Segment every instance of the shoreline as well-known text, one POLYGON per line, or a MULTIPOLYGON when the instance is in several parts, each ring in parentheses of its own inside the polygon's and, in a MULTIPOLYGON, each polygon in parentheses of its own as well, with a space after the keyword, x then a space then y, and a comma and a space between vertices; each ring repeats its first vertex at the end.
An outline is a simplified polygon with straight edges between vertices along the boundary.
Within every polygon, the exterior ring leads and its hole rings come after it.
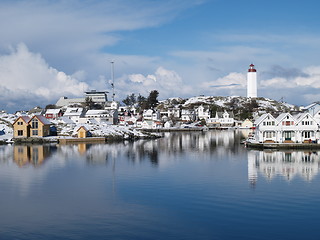
POLYGON ((314 143, 254 143, 246 142, 245 145, 247 148, 262 149, 320 149, 320 144, 314 143))

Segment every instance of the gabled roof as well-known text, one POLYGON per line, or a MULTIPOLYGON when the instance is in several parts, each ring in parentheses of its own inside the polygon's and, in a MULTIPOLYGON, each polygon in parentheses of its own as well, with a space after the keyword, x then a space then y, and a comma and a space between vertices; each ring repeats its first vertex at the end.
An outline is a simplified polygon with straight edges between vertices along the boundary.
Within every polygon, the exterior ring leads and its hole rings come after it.
POLYGON ((308 116, 308 118, 316 123, 317 123, 316 121, 310 113, 306 112, 307 113, 302 113, 297 115, 296 120, 296 124, 298 124, 308 116))
POLYGON ((28 124, 29 123, 33 120, 31 119, 37 118, 42 124, 46 125, 50 125, 51 123, 48 119, 41 115, 35 115, 29 120, 28 124))
POLYGON ((65 112, 64 115, 65 116, 80 116, 82 113, 83 112, 83 108, 74 108, 68 107, 65 112))
POLYGON ((77 133, 80 129, 84 129, 85 131, 89 131, 88 127, 84 125, 82 125, 78 127, 76 131, 77 133))
POLYGON ((289 117, 289 118, 295 121, 297 120, 289 113, 281 113, 276 119, 278 123, 279 123, 284 120, 288 115, 289 117))
POLYGON ((272 118, 274 121, 278 121, 269 113, 266 113, 262 115, 257 119, 255 120, 254 124, 257 126, 265 119, 268 117, 272 118))
POLYGON ((30 119, 30 117, 28 116, 21 116, 17 118, 13 123, 13 125, 20 119, 22 119, 27 125, 30 119))
POLYGON ((59 114, 61 111, 61 109, 47 109, 46 112, 46 114, 59 114))

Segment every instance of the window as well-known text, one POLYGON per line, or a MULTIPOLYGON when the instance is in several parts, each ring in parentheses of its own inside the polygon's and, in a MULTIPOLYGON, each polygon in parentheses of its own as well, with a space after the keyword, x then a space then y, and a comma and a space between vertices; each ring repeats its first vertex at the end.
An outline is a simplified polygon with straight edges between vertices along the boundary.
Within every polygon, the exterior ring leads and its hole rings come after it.
POLYGON ((37 136, 38 134, 38 130, 32 130, 32 134, 33 136, 37 136))
POLYGON ((20 121, 16 124, 20 125, 23 125, 23 122, 20 121))
POLYGON ((284 121, 283 120, 282 125, 288 126, 293 125, 293 121, 284 121))
POLYGON ((32 122, 31 128, 33 129, 37 129, 38 127, 38 120, 37 119, 33 119, 32 122))
POLYGON ((264 134, 266 138, 271 138, 275 137, 275 132, 271 131, 266 131, 264 134))
POLYGON ((18 130, 17 134, 18 132, 18 136, 23 136, 23 130, 18 130))
POLYGON ((314 132, 308 131, 306 131, 302 133, 303 137, 305 138, 309 138, 314 137, 314 132))

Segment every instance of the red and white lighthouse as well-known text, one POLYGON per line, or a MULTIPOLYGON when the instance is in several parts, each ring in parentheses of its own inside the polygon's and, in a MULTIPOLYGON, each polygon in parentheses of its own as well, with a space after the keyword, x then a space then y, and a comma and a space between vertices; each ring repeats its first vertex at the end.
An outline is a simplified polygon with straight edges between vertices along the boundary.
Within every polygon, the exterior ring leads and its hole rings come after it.
POLYGON ((249 67, 247 75, 247 97, 250 98, 256 98, 257 96, 257 73, 253 63, 249 67))

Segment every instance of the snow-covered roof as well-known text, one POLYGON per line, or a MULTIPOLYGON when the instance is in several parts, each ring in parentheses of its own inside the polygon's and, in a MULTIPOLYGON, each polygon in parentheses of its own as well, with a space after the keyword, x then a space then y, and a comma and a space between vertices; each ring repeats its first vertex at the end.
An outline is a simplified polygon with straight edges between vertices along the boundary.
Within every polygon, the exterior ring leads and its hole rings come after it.
POLYGON ((61 110, 59 109, 47 109, 46 112, 46 114, 59 114, 61 110))
POLYGON ((65 116, 80 116, 82 113, 83 112, 83 108, 74 108, 68 107, 65 112, 64 115, 65 116))
POLYGON ((88 110, 86 113, 86 115, 98 115, 105 114, 109 114, 109 111, 105 110, 88 110))

